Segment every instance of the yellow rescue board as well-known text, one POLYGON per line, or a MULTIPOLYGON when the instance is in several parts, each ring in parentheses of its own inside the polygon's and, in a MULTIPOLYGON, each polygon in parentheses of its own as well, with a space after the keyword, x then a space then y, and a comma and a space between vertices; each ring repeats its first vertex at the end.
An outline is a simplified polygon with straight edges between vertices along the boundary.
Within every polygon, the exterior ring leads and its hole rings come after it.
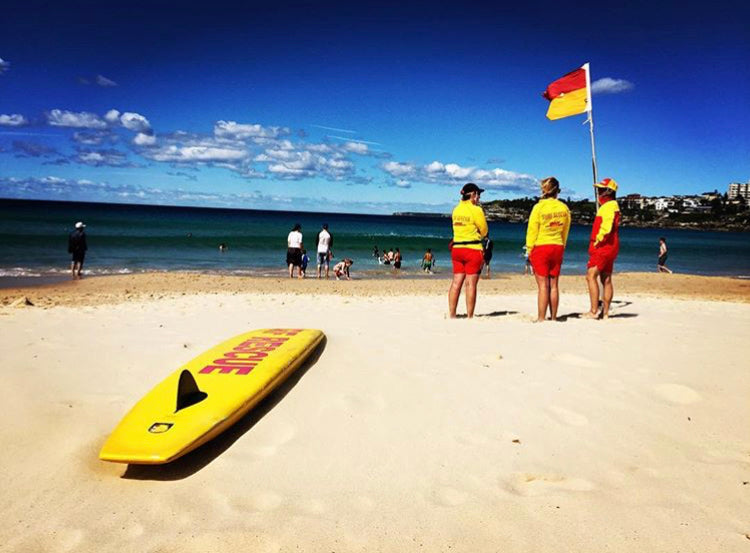
POLYGON ((323 331, 311 329, 262 329, 239 335, 216 346, 181 367, 154 388, 133 407, 111 434, 101 449, 100 458, 106 461, 136 464, 162 464, 170 462, 210 440, 231 426, 281 383, 310 356, 324 338, 323 331))

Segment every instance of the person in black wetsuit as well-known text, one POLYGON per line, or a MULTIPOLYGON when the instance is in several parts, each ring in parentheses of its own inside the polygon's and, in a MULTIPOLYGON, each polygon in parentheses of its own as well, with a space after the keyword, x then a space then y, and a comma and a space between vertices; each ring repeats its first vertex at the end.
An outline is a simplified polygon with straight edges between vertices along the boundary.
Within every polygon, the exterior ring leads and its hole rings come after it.
POLYGON ((492 240, 488 237, 485 238, 483 245, 484 246, 483 255, 484 266, 486 267, 486 279, 491 279, 491 272, 490 265, 493 255, 493 251, 494 245, 492 240))
POLYGON ((85 230, 85 226, 83 222, 77 222, 75 225, 75 230, 69 235, 68 246, 68 251, 72 256, 71 269, 73 278, 80 278, 82 273, 82 269, 87 248, 87 244, 85 230))

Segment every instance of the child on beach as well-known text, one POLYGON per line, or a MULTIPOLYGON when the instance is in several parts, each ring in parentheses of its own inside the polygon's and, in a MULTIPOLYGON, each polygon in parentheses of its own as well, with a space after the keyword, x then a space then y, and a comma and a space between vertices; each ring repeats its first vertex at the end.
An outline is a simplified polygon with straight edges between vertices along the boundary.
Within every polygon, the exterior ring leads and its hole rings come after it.
POLYGON ((306 249, 302 249, 302 256, 300 270, 300 274, 299 278, 304 278, 305 276, 306 269, 308 265, 309 261, 309 258, 307 254, 306 249))
POLYGON ((333 269, 334 273, 336 277, 336 280, 340 280, 341 276, 345 276, 347 280, 351 280, 350 275, 350 268, 354 261, 348 258, 344 258, 344 259, 335 265, 333 269))
POLYGON ((619 239, 618 230, 620 218, 620 211, 616 199, 616 193, 618 186, 615 180, 610 178, 606 178, 594 185, 597 190, 599 207, 594 222, 590 238, 589 252, 586 279, 590 297, 590 311, 583 314, 584 318, 595 319, 599 318, 599 298, 600 290, 598 281, 601 281, 603 291, 601 317, 606 320, 609 315, 609 310, 613 295, 612 277, 614 262, 619 252, 619 239))

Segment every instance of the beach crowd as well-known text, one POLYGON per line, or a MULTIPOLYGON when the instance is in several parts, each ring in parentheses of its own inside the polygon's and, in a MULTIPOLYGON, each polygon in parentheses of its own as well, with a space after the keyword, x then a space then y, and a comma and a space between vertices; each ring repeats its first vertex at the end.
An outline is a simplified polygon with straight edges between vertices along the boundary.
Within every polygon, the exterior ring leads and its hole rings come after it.
MULTIPOLYGON (((571 214, 566 204, 559 199, 560 185, 556 177, 548 177, 540 181, 540 198, 531 210, 528 221, 524 249, 525 264, 524 273, 534 275, 538 289, 536 322, 557 319, 560 296, 558 283, 571 225, 571 214)), ((460 294, 464 292, 467 318, 473 318, 476 303, 478 282, 484 271, 490 279, 490 266, 493 255, 493 243, 489 236, 489 228, 479 199, 484 190, 474 183, 467 183, 460 190, 461 199, 452 212, 452 239, 449 244, 453 277, 448 294, 449 316, 455 319, 460 294)), ((606 178, 594 185, 597 195, 597 211, 589 239, 587 268, 585 276, 591 307, 582 317, 591 319, 608 318, 614 292, 612 277, 619 250, 620 209, 616 200, 618 185, 614 179, 606 178)), ((353 260, 346 256, 332 266, 334 238, 325 222, 316 235, 314 255, 317 279, 329 279, 332 272, 336 280, 350 280, 353 260)), ((297 222, 287 236, 286 264, 289 278, 306 278, 310 258, 304 246, 301 225, 297 222)), ((87 249, 85 225, 79 221, 68 239, 68 252, 72 255, 71 270, 74 278, 80 278, 87 249)), ((403 257, 399 247, 381 251, 375 244, 372 254, 379 264, 392 267, 393 273, 398 274, 402 267, 403 257)), ((657 270, 661 273, 673 273, 666 265, 668 254, 666 238, 660 237, 657 270)), ((420 261, 422 271, 431 275, 436 265, 435 254, 428 248, 420 261)), ((228 248, 227 243, 220 243, 219 249, 223 254, 228 248)))

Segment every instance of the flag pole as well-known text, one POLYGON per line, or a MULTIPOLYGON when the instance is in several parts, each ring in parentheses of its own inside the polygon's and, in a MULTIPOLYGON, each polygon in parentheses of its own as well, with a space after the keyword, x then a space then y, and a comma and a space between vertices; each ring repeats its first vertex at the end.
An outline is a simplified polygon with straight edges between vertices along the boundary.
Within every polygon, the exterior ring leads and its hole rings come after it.
MULTIPOLYGON (((586 78, 588 122, 589 123, 592 157, 593 187, 594 199, 594 207, 595 215, 598 210, 598 197, 596 185, 598 181, 596 158, 595 148, 593 116, 593 108, 591 98, 592 95, 591 90, 590 67, 590 63, 586 62, 583 66, 585 70, 586 78)), ((600 293, 599 302, 602 303, 604 291, 603 286, 600 293)))
MULTIPOLYGON (((588 62, 581 67, 585 70, 586 79, 587 101, 587 107, 588 117, 586 122, 589 122, 592 158, 593 184, 595 185, 598 181, 596 157, 595 146, 594 131, 593 114, 591 94, 590 63, 588 62)), ((596 206, 596 189, 594 189, 595 197, 595 208, 596 206)))

